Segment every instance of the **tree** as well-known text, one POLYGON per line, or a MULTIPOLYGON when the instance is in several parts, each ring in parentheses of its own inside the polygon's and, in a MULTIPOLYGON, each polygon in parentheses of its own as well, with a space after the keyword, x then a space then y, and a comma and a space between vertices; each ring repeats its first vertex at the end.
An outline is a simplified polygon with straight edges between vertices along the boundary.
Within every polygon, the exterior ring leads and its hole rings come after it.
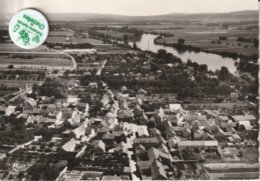
POLYGON ((228 68, 224 66, 222 66, 220 72, 219 76, 220 80, 226 80, 228 78, 229 74, 228 68))
POLYGON ((157 51, 158 57, 163 58, 166 56, 167 52, 167 51, 163 49, 160 49, 157 51))
POLYGON ((219 40, 227 40, 227 37, 223 36, 221 36, 220 35, 219 40))
POLYGON ((136 50, 137 48, 137 46, 135 42, 133 44, 133 49, 136 50))
POLYGON ((7 69, 8 68, 9 69, 13 69, 14 67, 14 65, 10 65, 12 64, 8 65, 7 69))
POLYGON ((129 37, 128 34, 124 34, 123 37, 124 43, 127 44, 128 44, 129 37))
POLYGON ((43 85, 39 87, 39 94, 42 96, 46 96, 50 97, 53 96, 58 99, 61 98, 65 97, 64 96, 65 91, 65 87, 62 83, 58 82, 58 80, 51 79, 47 79, 43 85))
POLYGON ((155 128, 155 122, 154 121, 150 121, 147 123, 147 127, 151 129, 155 128))
POLYGON ((180 45, 184 45, 185 43, 185 39, 180 38, 179 40, 178 38, 178 44, 180 45))
POLYGON ((45 175, 48 181, 49 180, 55 180, 59 173, 59 171, 54 168, 48 168, 46 172, 46 175, 45 175))
POLYGON ((208 68, 206 64, 202 64, 201 66, 200 64, 200 71, 203 72, 207 72, 208 68))
POLYGON ((218 103, 220 103, 224 101, 224 97, 222 96, 216 96, 215 98, 215 102, 218 103))
POLYGON ((254 38, 253 41, 254 46, 257 47, 259 46, 259 40, 256 38, 254 38))

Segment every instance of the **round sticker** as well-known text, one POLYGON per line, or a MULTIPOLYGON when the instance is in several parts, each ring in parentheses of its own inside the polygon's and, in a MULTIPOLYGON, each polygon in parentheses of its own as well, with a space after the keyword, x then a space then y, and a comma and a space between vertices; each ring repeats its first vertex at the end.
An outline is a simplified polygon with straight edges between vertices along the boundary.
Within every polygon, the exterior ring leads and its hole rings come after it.
POLYGON ((15 14, 12 18, 9 24, 9 34, 13 42, 18 46, 25 49, 32 49, 40 46, 46 39, 48 35, 49 29, 48 23, 45 17, 39 11, 32 9, 24 9, 15 14))

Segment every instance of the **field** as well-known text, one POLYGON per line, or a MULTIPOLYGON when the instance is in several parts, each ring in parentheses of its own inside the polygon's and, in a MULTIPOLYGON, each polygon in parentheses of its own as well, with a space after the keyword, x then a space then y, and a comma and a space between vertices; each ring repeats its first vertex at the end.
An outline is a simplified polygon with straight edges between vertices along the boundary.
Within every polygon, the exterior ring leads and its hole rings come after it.
POLYGON ((33 58, 19 57, 14 57, 6 55, 0 55, 0 67, 5 68, 7 68, 8 65, 13 65, 15 69, 17 65, 18 66, 25 66, 29 67, 38 66, 44 66, 42 67, 49 66, 55 66, 53 67, 64 66, 62 67, 72 66, 72 63, 70 59, 63 57, 59 56, 61 55, 55 56, 56 55, 51 55, 52 57, 41 55, 37 57, 33 58))
POLYGON ((86 37, 80 37, 72 33, 68 31, 50 31, 49 35, 46 41, 49 42, 63 42, 80 43, 89 43, 93 45, 99 45, 103 44, 103 41, 86 37))
POLYGON ((8 43, 0 43, 0 50, 1 52, 6 51, 10 52, 10 51, 14 52, 18 51, 16 52, 45 52, 50 51, 47 47, 43 45, 34 49, 23 49, 14 44, 15 43, 10 42, 8 43))
POLYGON ((251 24, 243 25, 239 26, 239 24, 231 25, 229 27, 213 26, 206 24, 189 23, 185 24, 187 25, 181 24, 166 24, 156 25, 158 24, 152 25, 131 25, 130 27, 139 29, 149 33, 161 33, 168 34, 170 37, 165 37, 159 40, 158 39, 158 43, 164 43, 166 44, 177 43, 179 39, 185 39, 185 44, 190 45, 194 47, 200 48, 203 50, 208 50, 218 52, 232 52, 242 54, 246 56, 256 55, 258 52, 257 48, 253 42, 247 42, 237 41, 238 37, 247 38, 258 38, 258 29, 256 28, 251 24), (226 40, 219 40, 219 37, 226 37, 226 40), (249 30, 249 28, 253 28, 249 30))
POLYGON ((100 40, 98 40, 90 38, 85 38, 71 37, 70 40, 66 40, 66 37, 62 37, 56 36, 58 37, 49 37, 47 38, 47 42, 65 42, 80 43, 89 43, 93 45, 99 45, 104 43, 100 40))
POLYGON ((40 80, 42 81, 32 80, 21 80, 23 81, 19 80, 0 80, 0 85, 6 85, 8 87, 18 87, 24 89, 26 88, 26 84, 30 84, 28 85, 35 84, 40 84, 44 81, 40 80))

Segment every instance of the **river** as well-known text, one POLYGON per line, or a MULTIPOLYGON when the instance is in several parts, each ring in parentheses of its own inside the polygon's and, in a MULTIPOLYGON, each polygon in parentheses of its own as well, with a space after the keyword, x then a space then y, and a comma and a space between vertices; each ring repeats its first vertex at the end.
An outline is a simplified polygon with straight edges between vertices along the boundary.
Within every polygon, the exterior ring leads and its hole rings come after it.
MULTIPOLYGON (((187 51, 179 53, 175 48, 167 46, 160 45, 154 44, 154 39, 159 35, 147 34, 143 34, 140 40, 141 41, 136 42, 137 47, 141 49, 142 50, 146 50, 151 51, 156 53, 159 49, 163 49, 172 54, 180 58, 184 62, 185 62, 189 59, 194 62, 196 62, 199 64, 206 64, 208 67, 208 69, 214 71, 221 68, 223 66, 227 67, 230 72, 234 74, 236 73, 235 61, 237 61, 237 60, 230 58, 223 58, 222 56, 215 54, 211 53, 199 52, 191 52, 187 51)), ((133 43, 129 44, 132 45, 133 43)))

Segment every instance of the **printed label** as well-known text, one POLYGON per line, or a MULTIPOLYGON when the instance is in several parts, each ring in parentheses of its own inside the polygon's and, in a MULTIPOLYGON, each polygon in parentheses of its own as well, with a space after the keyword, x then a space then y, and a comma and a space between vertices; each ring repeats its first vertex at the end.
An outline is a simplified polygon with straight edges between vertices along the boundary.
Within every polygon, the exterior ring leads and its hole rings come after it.
POLYGON ((31 9, 25 9, 21 11, 14 15, 10 22, 9 27, 9 34, 13 42, 17 45, 22 48, 28 49, 32 49, 37 47, 44 43, 48 35, 49 27, 48 28, 48 23, 45 17, 38 11, 31 9))

